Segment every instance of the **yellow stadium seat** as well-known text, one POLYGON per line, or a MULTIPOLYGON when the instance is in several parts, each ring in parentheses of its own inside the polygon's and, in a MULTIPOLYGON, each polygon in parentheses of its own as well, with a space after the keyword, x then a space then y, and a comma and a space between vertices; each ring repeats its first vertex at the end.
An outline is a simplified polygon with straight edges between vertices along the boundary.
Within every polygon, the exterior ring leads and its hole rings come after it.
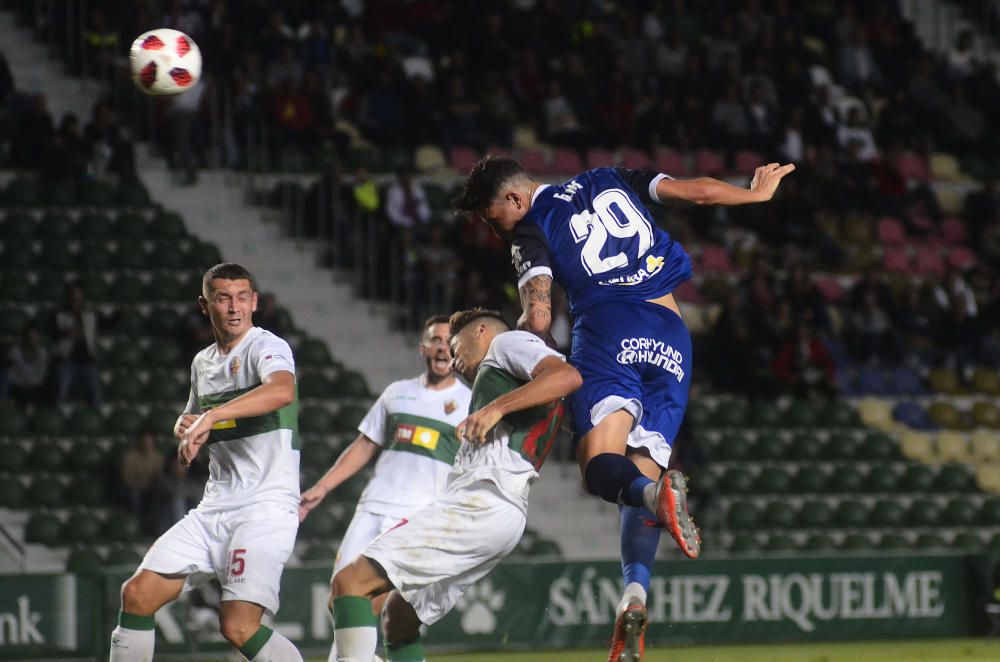
POLYGON ((946 401, 938 401, 931 403, 927 410, 929 420, 936 426, 947 429, 961 429, 966 427, 965 422, 961 413, 954 405, 946 401))
POLYGON ((1000 395, 1000 374, 995 370, 980 367, 975 369, 972 380, 975 390, 982 393, 992 395, 1000 395))
POLYGON ((943 213, 950 215, 961 214, 964 202, 964 196, 963 191, 958 189, 953 184, 943 184, 945 185, 935 186, 934 190, 940 206, 943 213))
POLYGON ((985 430, 978 430, 972 434, 971 442, 973 458, 978 463, 996 462, 1000 463, 1000 436, 997 432, 985 430))
POLYGON ((959 432, 945 431, 939 434, 936 441, 937 451, 937 457, 940 462, 953 462, 966 463, 971 462, 972 458, 971 451, 971 446, 965 435, 959 432))
POLYGON ((962 176, 957 159, 952 155, 944 153, 935 153, 931 156, 930 163, 931 176, 935 179, 952 181, 962 179, 962 176))
POLYGON ((416 149, 414 160, 415 168, 420 172, 429 172, 443 169, 447 166, 445 156, 441 149, 433 145, 422 145, 416 149))
POLYGON ((864 398, 859 405, 859 413, 862 421, 866 426, 888 431, 895 429, 897 427, 892 418, 890 402, 874 398, 864 398))
POLYGON ((904 457, 909 459, 927 464, 935 463, 936 457, 933 441, 930 435, 925 433, 913 431, 909 431, 902 434, 900 441, 901 451, 904 457))
POLYGON ((1000 493, 1000 464, 995 463, 979 464, 976 469, 976 481, 979 487, 985 491, 1000 493))
POLYGON ((514 147, 519 150, 530 149, 538 149, 540 145, 537 134, 533 128, 529 126, 519 125, 514 130, 514 147))
POLYGON ((954 395, 960 393, 961 387, 955 372, 944 368, 939 368, 931 371, 928 377, 928 381, 932 389, 939 393, 950 395, 954 395))
POLYGON ((1000 428, 1000 410, 994 404, 984 401, 974 403, 972 410, 972 416, 975 423, 978 427, 1000 428))

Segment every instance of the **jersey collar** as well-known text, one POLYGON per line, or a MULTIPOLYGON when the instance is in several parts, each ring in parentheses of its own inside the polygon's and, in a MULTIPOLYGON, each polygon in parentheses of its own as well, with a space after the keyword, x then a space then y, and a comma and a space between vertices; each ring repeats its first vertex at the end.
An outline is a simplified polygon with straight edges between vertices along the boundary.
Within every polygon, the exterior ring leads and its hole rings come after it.
POLYGON ((532 195, 531 200, 531 205, 534 205, 538 196, 539 196, 542 191, 550 187, 550 184, 542 184, 537 188, 532 195))

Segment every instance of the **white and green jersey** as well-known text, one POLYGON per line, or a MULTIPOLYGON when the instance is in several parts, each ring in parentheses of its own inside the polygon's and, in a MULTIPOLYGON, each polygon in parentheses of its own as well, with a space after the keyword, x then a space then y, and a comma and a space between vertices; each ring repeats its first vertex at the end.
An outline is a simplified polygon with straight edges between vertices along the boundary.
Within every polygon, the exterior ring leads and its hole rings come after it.
POLYGON ((444 487, 459 445, 454 427, 468 415, 471 394, 470 389, 457 380, 454 385, 441 390, 428 388, 423 376, 391 383, 383 392, 358 427, 359 431, 384 449, 375 466, 374 474, 359 501, 358 508, 372 513, 400 518, 407 516, 434 499, 444 487))
MULTIPOLYGON (((297 422, 298 399, 275 411, 258 416, 217 422, 213 427, 206 445, 210 460, 210 475, 198 509, 207 512, 230 510, 261 502, 277 502, 297 508, 299 501, 299 460, 297 422)), ((291 349, 284 340, 263 329, 253 327, 228 354, 222 354, 215 343, 196 354, 191 367, 191 392, 185 412, 199 413, 227 402, 261 385, 264 378, 277 371, 296 373, 291 349)))
MULTIPOLYGON (((511 497, 514 503, 526 511, 529 487, 538 477, 538 472, 558 434, 565 410, 562 400, 558 402, 509 413, 489 432, 485 443, 464 442, 456 457, 451 478, 456 484, 465 485, 482 480, 492 481, 511 497)), ((534 369, 544 359, 551 356, 566 360, 562 354, 550 348, 535 335, 524 331, 510 331, 496 335, 480 365, 473 385, 471 411, 477 411, 499 397, 529 382, 534 369)))

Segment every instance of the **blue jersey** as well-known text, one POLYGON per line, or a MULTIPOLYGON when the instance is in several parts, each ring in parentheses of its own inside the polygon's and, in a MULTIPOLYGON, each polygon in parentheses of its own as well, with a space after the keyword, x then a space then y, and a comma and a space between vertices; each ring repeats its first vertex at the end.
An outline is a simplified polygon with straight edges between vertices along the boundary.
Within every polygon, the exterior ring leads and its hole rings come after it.
POLYGON ((651 300, 669 293, 692 275, 690 258, 679 243, 657 226, 646 206, 656 199, 655 184, 668 176, 651 171, 616 168, 599 168, 582 173, 562 185, 543 186, 536 190, 528 213, 514 226, 511 252, 519 287, 538 275, 551 275, 567 292, 572 314, 577 315, 602 302, 651 300))

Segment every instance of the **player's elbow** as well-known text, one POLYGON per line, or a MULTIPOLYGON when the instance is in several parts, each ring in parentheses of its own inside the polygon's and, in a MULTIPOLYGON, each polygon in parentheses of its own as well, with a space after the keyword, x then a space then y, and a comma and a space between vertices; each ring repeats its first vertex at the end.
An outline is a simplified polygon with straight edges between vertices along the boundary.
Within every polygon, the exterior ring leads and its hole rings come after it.
POLYGON ((569 364, 565 364, 564 369, 564 373, 565 395, 569 395, 581 387, 583 383, 582 377, 578 370, 569 364))
POLYGON ((716 188, 708 181, 693 180, 687 190, 687 200, 697 205, 709 205, 717 202, 716 188))

